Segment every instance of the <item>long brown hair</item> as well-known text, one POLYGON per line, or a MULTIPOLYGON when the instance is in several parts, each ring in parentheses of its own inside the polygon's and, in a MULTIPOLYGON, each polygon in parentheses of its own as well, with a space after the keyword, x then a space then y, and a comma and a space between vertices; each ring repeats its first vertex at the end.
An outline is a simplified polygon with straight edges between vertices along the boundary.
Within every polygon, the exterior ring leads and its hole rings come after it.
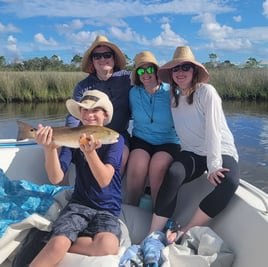
MULTIPOLYGON (((189 94, 187 97, 187 101, 190 106, 193 102, 193 96, 200 83, 198 82, 199 74, 198 67, 194 66, 193 71, 193 76, 190 91, 189 89, 189 94)), ((171 91, 172 95, 173 103, 172 102, 173 107, 177 107, 179 104, 179 99, 180 95, 179 90, 177 85, 174 81, 172 77, 172 71, 170 71, 171 81, 172 81, 170 85, 171 87, 171 91)))

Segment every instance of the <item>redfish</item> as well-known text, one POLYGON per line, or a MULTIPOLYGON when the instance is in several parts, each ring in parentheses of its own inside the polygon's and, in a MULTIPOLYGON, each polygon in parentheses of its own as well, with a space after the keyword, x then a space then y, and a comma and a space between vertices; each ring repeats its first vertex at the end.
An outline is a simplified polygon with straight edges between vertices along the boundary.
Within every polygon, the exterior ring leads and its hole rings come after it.
MULTIPOLYGON (((118 142, 119 134, 115 131, 104 126, 90 125, 84 126, 72 127, 52 127, 53 131, 53 135, 52 139, 55 144, 59 146, 64 146, 74 148, 78 148, 81 143, 87 142, 90 135, 93 135, 95 140, 101 140, 103 144, 110 144, 118 142), (84 132, 86 135, 86 140, 79 141, 80 137, 84 132)), ((36 134, 37 129, 28 124, 21 121, 17 121, 19 127, 18 132, 17 141, 28 139, 34 139, 36 134)))

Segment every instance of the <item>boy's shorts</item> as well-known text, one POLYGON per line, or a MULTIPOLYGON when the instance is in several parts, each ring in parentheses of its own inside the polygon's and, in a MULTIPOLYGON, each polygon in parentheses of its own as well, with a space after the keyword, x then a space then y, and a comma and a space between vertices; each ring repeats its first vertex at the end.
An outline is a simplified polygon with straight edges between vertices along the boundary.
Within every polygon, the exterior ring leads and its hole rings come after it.
POLYGON ((119 219, 108 211, 99 211, 83 205, 76 203, 70 202, 62 211, 57 219, 53 224, 52 228, 53 232, 53 236, 63 235, 70 239, 73 243, 79 237, 84 236, 88 236, 93 238, 97 233, 104 232, 108 232, 112 233, 117 236, 117 237, 120 242, 121 233, 121 229, 119 219))

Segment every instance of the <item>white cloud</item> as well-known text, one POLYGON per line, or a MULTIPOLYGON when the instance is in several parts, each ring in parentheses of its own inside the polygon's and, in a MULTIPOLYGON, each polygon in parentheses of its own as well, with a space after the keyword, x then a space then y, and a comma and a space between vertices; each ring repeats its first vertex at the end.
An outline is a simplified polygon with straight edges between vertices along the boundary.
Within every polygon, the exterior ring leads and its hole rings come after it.
POLYGON ((268 0, 267 0, 263 2, 263 15, 267 17, 268 19, 268 0))
POLYGON ((151 22, 152 24, 152 20, 149 16, 145 16, 144 19, 146 22, 150 24, 151 22))
POLYGON ((70 23, 58 24, 56 26, 57 31, 62 35, 68 35, 74 31, 79 30, 83 28, 84 24, 81 20, 77 19, 73 20, 72 19, 70 23))
POLYGON ((172 47, 184 44, 188 42, 175 33, 175 32, 171 30, 170 25, 171 24, 166 23, 161 25, 161 29, 163 30, 159 35, 151 39, 151 40, 142 35, 141 35, 134 31, 130 28, 129 27, 124 30, 122 30, 119 28, 115 27, 111 27, 110 30, 110 34, 115 38, 121 41, 126 42, 132 42, 143 45, 156 46, 154 47, 164 46, 168 46, 172 47))
POLYGON ((220 12, 228 12, 234 9, 225 5, 225 1, 213 0, 194 0, 190 1, 186 0, 175 0, 166 2, 162 2, 157 0, 144 2, 138 0, 134 1, 122 0, 113 0, 109 1, 103 0, 81 0, 77 1, 69 0, 62 1, 42 0, 29 0, 27 1, 11 2, 2 7, 1 8, 3 13, 11 12, 15 14, 19 17, 29 17, 42 16, 84 18, 97 18, 102 19, 106 17, 111 18, 123 18, 137 16, 144 16, 164 14, 193 14, 205 12, 219 13, 220 12))
POLYGON ((6 42, 5 49, 7 54, 12 60, 13 61, 18 61, 20 57, 20 51, 18 47, 17 46, 17 40, 14 36, 10 35, 9 35, 7 39, 7 44, 6 42))
POLYGON ((128 27, 124 30, 121 29, 117 27, 111 27, 109 30, 110 35, 115 38, 121 41, 126 42, 134 41, 136 43, 147 43, 147 42, 146 38, 142 37, 136 32, 131 30, 132 29, 128 27))
POLYGON ((17 32, 20 32, 20 30, 16 27, 14 25, 10 24, 5 25, 0 22, 0 34, 2 31, 2 33, 6 32, 4 33, 8 33, 15 32, 13 33, 17 32))
POLYGON ((225 51, 237 51, 242 49, 245 50, 253 48, 254 43, 263 42, 268 42, 268 37, 267 33, 268 31, 268 27, 255 27, 244 29, 235 29, 231 27, 224 25, 219 24, 216 20, 215 16, 212 14, 203 14, 205 15, 195 17, 195 20, 201 22, 201 28, 199 32, 200 36, 204 37, 204 40, 208 38, 211 42, 207 45, 215 49, 219 49, 225 51))
MULTIPOLYGON (((170 0, 166 1, 154 0, 137 0, 133 1, 125 0, 70 0, 60 1, 44 0, 6 1, 0 9, 0 19, 2 14, 9 14, 15 18, 25 18, 24 23, 29 18, 43 16, 49 17, 48 25, 39 20, 37 25, 41 27, 33 32, 38 33, 34 36, 35 44, 30 44, 20 35, 15 35, 18 39, 17 45, 21 50, 30 54, 29 49, 39 49, 45 52, 49 50, 59 51, 69 56, 70 51, 79 51, 83 53, 99 34, 105 35, 111 40, 116 43, 129 55, 143 49, 152 50, 158 56, 170 54, 176 46, 189 43, 194 46, 194 49, 207 50, 211 48, 218 54, 219 50, 239 51, 243 53, 247 49, 254 48, 259 43, 267 47, 267 27, 243 28, 242 16, 233 14, 243 14, 242 10, 235 10, 234 6, 238 6, 243 4, 242 0, 235 1, 223 0, 170 0), (219 14, 226 19, 225 25, 217 20, 219 14), (141 27, 137 20, 142 21, 144 29, 140 31, 137 27, 141 27), (49 24, 56 17, 58 24, 49 24), (239 13, 232 13, 232 11, 239 11, 239 13), (53 33, 53 37, 46 37, 53 33), (238 24, 242 29, 237 28, 238 24)), ((14 25, 14 21, 10 24, 3 25, 0 21, 0 34, 3 33, 19 31, 14 25)), ((263 0, 263 15, 268 18, 268 0, 263 0)), ((5 45, 2 37, 0 51, 5 45)), ((19 28, 27 27, 18 22, 19 28)), ((265 53, 263 47, 258 49, 265 53)), ((260 13, 253 16, 261 16, 260 13)))
POLYGON ((49 39, 46 39, 42 33, 38 33, 34 35, 34 41, 39 44, 49 46, 56 46, 57 44, 57 43, 54 39, 50 37, 49 39))
POLYGON ((17 52, 17 45, 14 43, 10 43, 12 44, 7 44, 6 47, 9 52, 17 52))
POLYGON ((17 39, 13 36, 12 35, 8 36, 8 39, 7 40, 9 44, 12 44, 17 43, 17 39))
POLYGON ((162 16, 159 20, 159 22, 164 23, 170 23, 171 20, 169 20, 171 19, 165 16, 163 18, 162 16))
POLYGON ((71 21, 70 26, 71 29, 76 30, 81 29, 84 25, 84 23, 79 19, 75 19, 71 21))
POLYGON ((158 36, 152 40, 152 45, 157 46, 167 46, 174 47, 184 45, 188 42, 187 41, 171 30, 170 24, 166 23, 162 25, 161 24, 161 29, 163 29, 159 36, 158 36))
POLYGON ((235 22, 241 22, 242 21, 242 17, 240 16, 234 16, 233 19, 235 22))
POLYGON ((72 42, 76 44, 82 45, 86 44, 88 47, 88 44, 92 43, 95 39, 98 34, 95 32, 83 31, 81 31, 77 33, 73 33, 67 38, 72 42))
POLYGON ((202 36, 205 36, 210 39, 213 40, 217 40, 226 38, 228 36, 232 35, 232 31, 233 31, 231 27, 224 25, 220 25, 216 20, 214 15, 212 14, 206 13, 206 14, 195 17, 195 20, 198 20, 202 22, 200 32, 199 30, 199 34, 202 36))

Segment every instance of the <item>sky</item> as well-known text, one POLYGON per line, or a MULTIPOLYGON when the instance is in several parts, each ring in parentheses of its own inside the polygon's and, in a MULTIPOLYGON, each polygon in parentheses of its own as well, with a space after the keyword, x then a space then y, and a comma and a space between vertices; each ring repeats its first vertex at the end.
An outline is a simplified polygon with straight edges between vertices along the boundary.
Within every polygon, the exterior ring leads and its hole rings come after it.
POLYGON ((176 46, 189 45, 194 53, 197 60, 203 63, 210 61, 209 54, 215 54, 220 62, 228 60, 235 64, 243 64, 249 57, 254 58, 258 61, 268 61, 268 0, 134 0, 26 0, 0 0, 0 56, 4 56, 7 63, 46 56, 49 58, 55 55, 68 64, 77 53, 81 57, 98 35, 104 35, 112 42, 118 45, 125 54, 132 60, 137 53, 146 50, 152 51, 161 65, 172 59, 176 46))

